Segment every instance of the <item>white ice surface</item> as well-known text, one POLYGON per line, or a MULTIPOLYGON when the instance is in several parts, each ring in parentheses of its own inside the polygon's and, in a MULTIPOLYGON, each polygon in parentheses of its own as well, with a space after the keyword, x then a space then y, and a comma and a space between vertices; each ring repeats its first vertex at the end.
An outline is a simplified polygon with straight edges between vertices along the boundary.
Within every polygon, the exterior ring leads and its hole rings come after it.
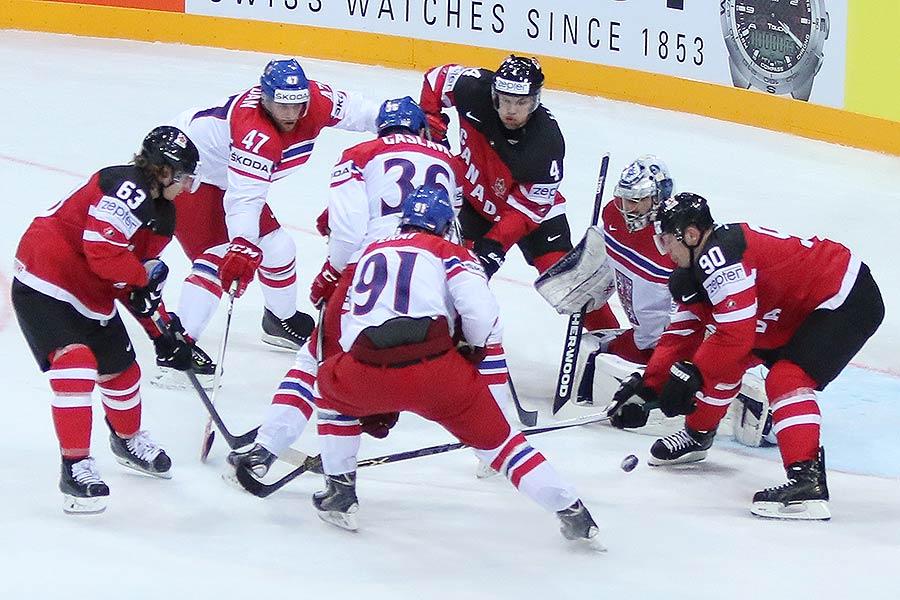
MULTIPOLYGON (((900 409, 900 312, 900 283, 890 241, 900 220, 900 159, 698 117, 549 90, 543 99, 557 116, 568 142, 564 191, 574 232, 582 232, 589 219, 599 155, 610 150, 612 175, 638 154, 655 152, 666 160, 680 189, 704 194, 719 222, 745 220, 797 234, 826 236, 846 243, 871 266, 887 303, 886 322, 849 368, 821 397, 834 519, 827 523, 768 522, 750 516, 748 507, 753 491, 784 480, 776 449, 744 449, 722 437, 704 463, 675 470, 650 469, 643 460, 653 439, 597 425, 538 436, 533 442, 578 489, 600 525, 608 555, 573 552, 557 532, 556 520, 517 494, 503 479, 475 480, 475 460, 467 450, 360 471, 360 533, 348 534, 318 521, 309 497, 322 483, 308 474, 264 501, 223 483, 225 444, 219 439, 206 466, 197 459, 205 414, 194 394, 143 387, 145 424, 176 461, 172 481, 155 480, 125 471, 110 457, 97 401, 92 451, 113 494, 106 514, 90 517, 64 516, 57 488, 59 461, 49 410, 50 393, 18 331, 6 292, 0 298, 0 342, 3 394, 0 478, 6 508, 0 512, 0 595, 4 598, 362 598, 896 598, 900 592, 900 409), (629 475, 618 469, 623 456, 640 455, 642 463, 629 475)), ((0 178, 4 183, 0 246, 0 283, 8 290, 15 246, 28 222, 101 166, 128 161, 147 131, 187 107, 210 104, 253 83, 269 56, 264 54, 0 30, 0 178)), ((515 251, 493 284, 506 316, 506 351, 521 397, 547 424, 565 324, 529 287, 535 275, 515 251)), ((255 285, 237 303, 219 405, 231 430, 242 433, 258 423, 292 355, 267 348, 258 340, 262 297, 255 285)), ((311 312, 305 292, 325 256, 325 242, 314 233, 313 219, 324 206, 329 169, 343 148, 365 138, 359 134, 326 130, 305 170, 273 186, 270 203, 297 240, 301 308, 311 312)), ((304 59, 309 77, 381 98, 419 93, 420 73, 304 59)), ((386 441, 364 440, 362 457, 451 441, 439 427, 407 414, 386 441)), ((152 348, 136 326, 131 328, 144 372, 153 373, 152 348)), ((214 354, 225 323, 222 306, 202 343, 214 354)), ((164 255, 178 276, 187 273, 187 262, 175 243, 164 255)), ((174 309, 180 280, 174 275, 165 296, 174 309)), ((309 430, 296 446, 314 452, 315 434, 309 430)))

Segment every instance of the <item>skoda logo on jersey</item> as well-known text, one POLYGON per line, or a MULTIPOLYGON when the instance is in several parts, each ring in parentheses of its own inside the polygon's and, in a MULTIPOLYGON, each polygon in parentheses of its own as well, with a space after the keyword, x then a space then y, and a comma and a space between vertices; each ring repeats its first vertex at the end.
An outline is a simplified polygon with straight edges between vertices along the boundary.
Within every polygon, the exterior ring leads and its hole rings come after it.
POLYGON ((276 103, 299 104, 308 102, 310 97, 309 89, 299 90, 292 90, 276 89, 274 95, 274 100, 276 103))
POLYGON ((494 86, 497 92, 518 95, 530 95, 531 91, 530 89, 531 85, 530 82, 513 81, 497 77, 494 81, 494 86))

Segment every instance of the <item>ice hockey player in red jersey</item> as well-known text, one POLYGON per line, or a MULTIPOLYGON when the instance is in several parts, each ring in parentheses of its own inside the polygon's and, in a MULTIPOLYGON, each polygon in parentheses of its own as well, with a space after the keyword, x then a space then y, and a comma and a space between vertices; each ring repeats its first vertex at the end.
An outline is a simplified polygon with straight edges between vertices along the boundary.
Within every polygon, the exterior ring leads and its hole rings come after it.
POLYGON ((296 247, 290 234, 282 228, 266 200, 272 183, 296 171, 308 161, 319 133, 327 127, 374 132, 378 105, 361 96, 349 94, 308 78, 296 59, 272 60, 265 68, 258 85, 228 98, 219 106, 186 111, 174 121, 196 142, 201 155, 200 186, 195 192, 179 197, 176 237, 193 264, 182 290, 178 311, 186 333, 197 340, 213 314, 223 291, 235 286, 239 297, 258 271, 265 303, 262 324, 264 342, 296 350, 308 338, 315 323, 311 316, 297 310, 296 277, 296 247))
MULTIPOLYGON (((328 258, 311 287, 310 301, 316 306, 325 305, 321 336, 315 336, 299 350, 294 364, 281 381, 253 446, 230 453, 228 461, 237 468, 245 468, 262 477, 274 460, 302 434, 315 409, 317 393, 315 383, 319 362, 340 350, 340 319, 343 302, 359 257, 371 242, 395 234, 400 223, 400 212, 403 199, 415 188, 427 182, 445 188, 453 198, 457 195, 458 183, 463 174, 461 163, 446 147, 427 139, 427 119, 421 108, 409 97, 384 101, 377 117, 378 137, 347 148, 333 169, 327 207, 328 258), (321 358, 319 345, 313 341, 321 337, 321 358)), ((382 438, 396 419, 396 415, 378 415, 366 417, 362 427, 367 432, 382 438)))
POLYGON ((585 505, 545 459, 507 420, 475 366, 483 357, 487 346, 500 340, 499 309, 478 259, 466 248, 444 239, 453 219, 453 210, 445 188, 426 185, 418 188, 404 200, 400 233, 370 245, 360 259, 347 296, 348 309, 342 317, 341 352, 326 359, 319 371, 318 385, 321 393, 317 424, 327 489, 313 495, 313 502, 323 520, 351 530, 357 529, 356 463, 360 440, 360 416, 409 411, 438 423, 475 450, 480 459, 505 474, 514 486, 544 508, 558 515, 564 537, 585 542, 599 549, 598 530, 585 505), (458 325, 468 351, 458 353, 452 338, 458 325))
POLYGON ((823 449, 820 445, 820 415, 815 393, 833 380, 874 333, 884 317, 884 302, 868 267, 844 245, 825 239, 803 239, 742 223, 715 226, 705 199, 693 193, 681 193, 661 205, 653 222, 662 248, 677 265, 668 283, 676 303, 669 326, 663 335, 642 377, 629 378, 616 395, 616 411, 625 412, 634 393, 658 405, 667 416, 686 414, 685 429, 656 441, 651 447, 649 464, 659 466, 703 460, 712 444, 718 426, 739 387, 745 369, 763 363, 769 368, 764 385, 773 410, 773 427, 788 479, 787 483, 755 493, 750 511, 762 517, 793 519, 830 519, 823 449))
MULTIPOLYGON (((434 139, 446 138, 448 118, 442 110, 454 107, 459 117, 460 156, 468 166, 463 185, 464 203, 459 217, 463 238, 469 241, 490 277, 500 268, 510 247, 517 244, 526 260, 542 273, 572 248, 570 231, 564 208, 564 198, 558 191, 562 180, 565 143, 557 122, 541 101, 544 77, 537 59, 510 55, 496 71, 450 64, 431 69, 425 75, 420 104, 427 114, 434 139)), ((593 330, 592 322, 598 315, 588 314, 584 324, 593 330)))
POLYGON ((32 221, 17 247, 12 301, 21 330, 42 371, 47 373, 53 394, 52 415, 62 457, 60 487, 65 499, 64 510, 69 513, 94 513, 104 511, 109 492, 91 457, 92 391, 98 386, 110 431, 110 447, 118 462, 150 475, 169 477, 171 459, 141 428, 140 368, 135 361, 135 353, 114 301, 120 300, 137 316, 147 319, 157 310, 168 269, 158 256, 174 233, 176 215, 172 200, 192 185, 199 159, 197 148, 180 129, 163 125, 148 133, 132 164, 102 168, 72 194, 32 221))

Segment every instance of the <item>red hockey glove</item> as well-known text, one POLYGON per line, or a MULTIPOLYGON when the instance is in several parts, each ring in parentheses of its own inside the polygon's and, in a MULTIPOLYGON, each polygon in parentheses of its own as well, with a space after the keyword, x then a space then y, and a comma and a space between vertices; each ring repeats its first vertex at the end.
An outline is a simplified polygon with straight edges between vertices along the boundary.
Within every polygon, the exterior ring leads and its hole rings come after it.
POLYGON ((429 127, 429 132, 431 141, 441 144, 450 149, 450 144, 447 135, 448 127, 450 120, 448 116, 442 113, 428 113, 426 115, 429 127))
POLYGON ((325 237, 329 236, 331 232, 329 224, 329 212, 327 206, 324 211, 317 217, 316 222, 316 228, 318 232, 321 236, 325 237))
POLYGON ((379 414, 362 417, 359 419, 362 432, 380 439, 387 437, 391 428, 396 425, 400 416, 398 412, 379 414))
POLYGON ((263 253, 256 245, 241 237, 236 237, 229 245, 219 268, 219 276, 222 288, 227 292, 231 289, 233 283, 237 281, 236 297, 240 297, 254 277, 255 273, 263 258, 263 253))
POLYGON ((317 309, 321 307, 323 303, 328 301, 334 292, 340 280, 341 273, 334 269, 328 260, 322 266, 320 273, 316 277, 311 286, 310 297, 310 301, 317 309))
POLYGON ((128 295, 128 304, 131 311, 139 317, 147 317, 153 314, 161 302, 162 290, 169 271, 167 265, 158 259, 144 261, 148 279, 146 286, 134 288, 128 295))

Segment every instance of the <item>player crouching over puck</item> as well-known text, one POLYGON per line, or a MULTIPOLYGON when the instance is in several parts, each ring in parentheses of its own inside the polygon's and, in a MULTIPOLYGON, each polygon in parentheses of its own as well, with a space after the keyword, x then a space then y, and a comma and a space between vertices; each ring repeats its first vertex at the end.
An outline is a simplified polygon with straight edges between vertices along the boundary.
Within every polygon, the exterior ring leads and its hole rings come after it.
POLYGON ((677 265, 668 282, 675 301, 671 321, 656 348, 642 378, 637 373, 624 382, 609 413, 628 427, 641 426, 649 409, 658 405, 667 416, 686 415, 685 429, 657 440, 650 449, 649 465, 660 466, 704 460, 720 423, 741 384, 741 376, 749 368, 764 363, 769 369, 764 386, 773 411, 773 428, 789 481, 755 493, 750 512, 761 517, 792 519, 830 519, 823 447, 820 443, 820 413, 815 393, 833 381, 876 330, 884 317, 883 299, 868 267, 845 246, 826 239, 803 239, 743 223, 715 226, 705 198, 692 193, 681 193, 661 204, 654 220, 658 243, 677 265))
POLYGON ((375 414, 409 411, 442 425, 464 443, 472 447, 481 460, 504 473, 516 488, 559 517, 562 534, 568 539, 582 542, 600 551, 597 526, 583 503, 540 453, 507 420, 476 365, 489 353, 489 346, 501 343, 498 306, 477 257, 465 248, 444 239, 454 218, 448 193, 442 186, 421 186, 403 200, 400 233, 371 244, 359 260, 347 298, 348 309, 342 316, 340 343, 343 351, 326 359, 319 371, 318 433, 327 488, 312 496, 321 519, 349 530, 357 530, 356 464, 361 435, 359 417, 375 414), (454 349, 453 326, 460 321, 464 340, 473 348, 465 356, 454 349))

